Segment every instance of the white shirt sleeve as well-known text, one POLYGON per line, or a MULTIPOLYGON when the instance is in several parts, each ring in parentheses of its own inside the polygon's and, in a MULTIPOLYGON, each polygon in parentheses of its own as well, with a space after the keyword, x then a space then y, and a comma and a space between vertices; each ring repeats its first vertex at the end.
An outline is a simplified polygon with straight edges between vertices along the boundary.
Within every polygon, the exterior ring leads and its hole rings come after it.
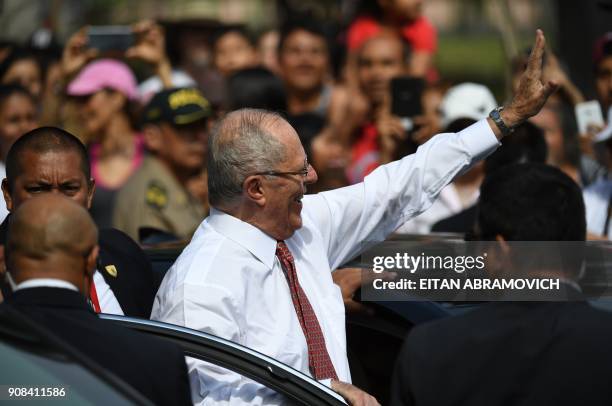
POLYGON ((316 224, 327 247, 330 268, 334 269, 356 256, 374 243, 382 241, 403 223, 427 209, 436 198, 444 186, 450 183, 454 177, 468 169, 475 162, 485 157, 500 145, 486 120, 482 120, 458 133, 449 133, 439 134, 418 148, 417 152, 402 159, 379 167, 364 179, 362 183, 331 191, 321 193, 310 197, 305 214, 316 224))

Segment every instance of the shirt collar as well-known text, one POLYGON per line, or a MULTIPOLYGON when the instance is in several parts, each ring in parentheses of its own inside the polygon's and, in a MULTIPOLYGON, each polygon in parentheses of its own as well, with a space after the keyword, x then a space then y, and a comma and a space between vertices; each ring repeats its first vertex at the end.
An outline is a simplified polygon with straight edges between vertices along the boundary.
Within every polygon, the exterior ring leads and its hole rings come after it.
POLYGON ((233 216, 211 207, 209 216, 207 220, 210 225, 218 232, 246 249, 265 265, 270 269, 273 269, 276 253, 277 241, 258 228, 233 216))
POLYGON ((27 280, 16 285, 13 290, 16 291, 24 289, 32 288, 45 287, 62 288, 72 290, 78 292, 78 288, 73 284, 63 280, 51 278, 38 278, 27 280))

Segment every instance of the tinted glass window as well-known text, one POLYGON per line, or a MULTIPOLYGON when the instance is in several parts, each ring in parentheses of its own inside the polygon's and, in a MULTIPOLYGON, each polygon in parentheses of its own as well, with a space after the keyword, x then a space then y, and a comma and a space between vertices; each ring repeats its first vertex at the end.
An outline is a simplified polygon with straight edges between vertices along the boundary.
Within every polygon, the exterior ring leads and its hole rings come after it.
MULTIPOLYGON (((26 347, 12 341, 0 341, 0 358, 2 362, 2 368, 0 368, 0 382, 2 386, 0 397, 0 404, 3 400, 16 399, 15 397, 8 397, 8 388, 56 388, 65 390, 65 397, 36 397, 32 399, 44 399, 43 404, 82 405, 98 404, 113 405, 128 405, 132 404, 105 382, 101 380, 79 364, 75 364, 60 354, 50 354, 39 349, 33 349, 30 345, 26 347)), ((42 394, 43 390, 39 390, 38 395, 42 394)))

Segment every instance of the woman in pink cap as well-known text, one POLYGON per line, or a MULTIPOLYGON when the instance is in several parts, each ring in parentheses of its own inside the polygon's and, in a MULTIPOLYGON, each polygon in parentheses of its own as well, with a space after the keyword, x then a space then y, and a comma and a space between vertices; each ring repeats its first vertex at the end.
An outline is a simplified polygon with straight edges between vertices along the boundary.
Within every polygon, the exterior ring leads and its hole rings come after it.
MULTIPOLYGON (((62 61, 62 71, 65 78, 72 78, 65 92, 77 102, 81 115, 84 134, 83 138, 89 141, 90 160, 92 167, 92 175, 96 182, 96 191, 91 210, 91 214, 99 227, 111 227, 115 195, 142 163, 145 148, 142 134, 136 131, 137 84, 134 75, 127 65, 116 59, 99 59, 86 64, 101 53, 97 50, 88 47, 86 29, 81 29, 70 38, 64 50, 62 61)), ((160 26, 151 21, 144 21, 134 25, 135 44, 121 56, 128 58, 135 58, 150 64, 161 80, 164 87, 171 87, 171 67, 165 51, 165 38, 160 26)))
POLYGON ((67 94, 75 99, 79 107, 83 128, 87 139, 92 141, 89 146, 92 175, 96 182, 96 191, 91 210, 91 214, 99 227, 110 227, 112 223, 112 215, 116 193, 139 167, 142 162, 144 151, 144 144, 142 135, 136 131, 132 114, 137 96, 137 85, 135 77, 127 65, 116 59, 100 59, 86 65, 67 86, 67 94))

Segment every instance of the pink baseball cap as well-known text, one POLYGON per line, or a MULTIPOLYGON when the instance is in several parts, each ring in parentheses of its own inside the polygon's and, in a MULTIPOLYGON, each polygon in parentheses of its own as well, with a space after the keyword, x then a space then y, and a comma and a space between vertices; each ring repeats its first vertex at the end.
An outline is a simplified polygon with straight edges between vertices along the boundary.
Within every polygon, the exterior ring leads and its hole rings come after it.
POLYGON ((111 89, 121 93, 131 100, 137 99, 137 85, 136 80, 131 70, 125 63, 112 59, 100 59, 88 64, 67 87, 67 94, 71 96, 84 96, 92 94, 103 89, 111 89))

